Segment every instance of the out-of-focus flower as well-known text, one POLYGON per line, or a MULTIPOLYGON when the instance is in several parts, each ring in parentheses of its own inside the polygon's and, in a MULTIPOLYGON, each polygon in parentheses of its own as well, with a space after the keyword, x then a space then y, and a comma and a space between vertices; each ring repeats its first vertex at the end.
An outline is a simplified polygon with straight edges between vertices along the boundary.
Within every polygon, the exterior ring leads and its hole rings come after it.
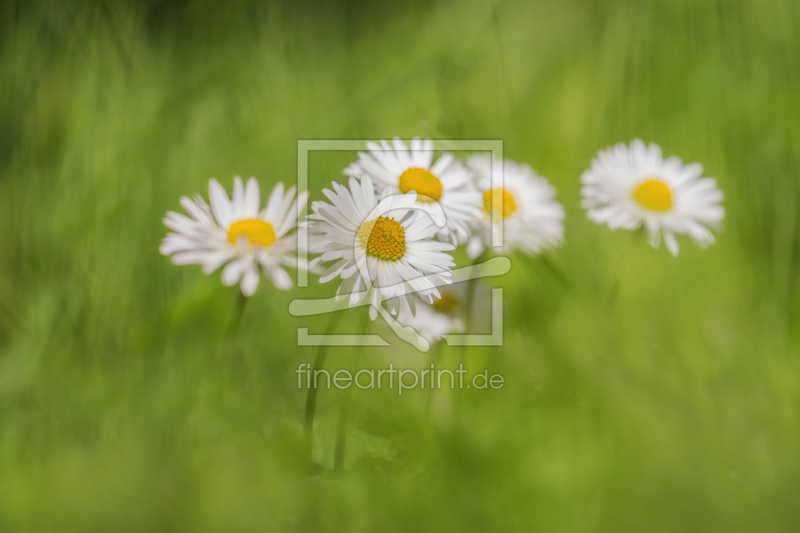
POLYGON ((478 187, 483 195, 483 215, 478 222, 475 234, 468 244, 467 250, 470 257, 477 258, 492 242, 493 226, 502 224, 503 232, 503 245, 495 249, 499 251, 519 250, 531 254, 536 254, 547 248, 558 245, 563 240, 564 226, 564 209, 555 199, 555 190, 545 178, 538 176, 534 170, 527 165, 504 159, 502 166, 503 171, 502 180, 493 180, 503 185, 495 187, 492 178, 493 158, 488 154, 478 154, 468 159, 467 164, 475 174, 478 187))
POLYGON ((470 227, 474 219, 480 215, 480 195, 474 187, 469 171, 450 153, 442 153, 434 163, 434 147, 431 140, 412 139, 409 146, 396 137, 391 144, 385 141, 367 143, 368 152, 359 152, 359 159, 344 170, 345 175, 358 178, 369 175, 379 196, 416 192, 417 209, 431 213, 438 209, 443 211, 446 219, 444 227, 438 228, 437 234, 440 240, 456 244, 464 243, 469 237, 470 227))
POLYGON ((646 229, 649 243, 654 247, 658 247, 663 236, 667 248, 674 255, 678 254, 679 247, 675 234, 689 234, 702 248, 714 243, 713 229, 719 227, 725 215, 722 205, 723 195, 713 178, 703 177, 703 167, 698 162, 684 165, 678 157, 663 159, 660 147, 655 144, 647 145, 637 138, 629 146, 619 144, 599 153, 588 170, 582 174, 582 206, 588 210, 588 218, 598 224, 607 224, 612 230, 619 228, 633 230, 642 227, 646 229))

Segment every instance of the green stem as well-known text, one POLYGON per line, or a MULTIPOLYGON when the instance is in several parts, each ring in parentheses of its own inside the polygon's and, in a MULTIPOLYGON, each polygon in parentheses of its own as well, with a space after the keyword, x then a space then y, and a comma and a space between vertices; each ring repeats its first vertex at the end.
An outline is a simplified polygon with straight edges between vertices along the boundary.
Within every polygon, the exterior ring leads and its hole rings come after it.
MULTIPOLYGON (((442 353, 445 342, 443 339, 440 339, 434 343, 431 349, 431 361, 438 367, 442 361, 442 353)), ((424 416, 426 420, 431 421, 431 413, 434 395, 437 394, 437 389, 433 386, 426 396, 424 408, 424 416)))
MULTIPOLYGON (((473 277, 466 282, 467 283, 464 307, 464 326, 466 334, 470 334, 473 326, 473 321, 474 301, 476 288, 477 278, 473 277)), ((485 252, 478 257, 477 257, 471 262, 470 267, 473 268, 479 264, 480 260, 486 256, 485 252)), ((462 345, 461 350, 462 356, 466 349, 466 345, 462 345)))
MULTIPOLYGON (((324 344, 318 346, 311 373, 311 382, 307 394, 305 407, 304 426, 303 454, 309 471, 313 474, 313 430, 318 392, 316 377, 317 371, 323 369, 325 362, 327 353, 328 345, 324 344)), ((325 334, 328 335, 332 334, 339 322, 343 313, 336 312, 331 315, 325 334)))
MULTIPOLYGON (((337 425, 337 432, 334 456, 334 471, 340 471, 343 469, 346 449, 346 438, 351 408, 352 396, 349 391, 345 391, 344 398, 340 410, 337 425)), ((362 334, 366 334, 369 322, 368 313, 363 312, 362 324, 360 330, 362 334)), ((357 368, 360 362, 362 346, 361 344, 357 349, 355 361, 355 367, 357 368)))
POLYGON ((227 335, 229 337, 234 337, 238 332, 246 306, 249 298, 242 294, 241 289, 239 291, 232 318, 228 328, 227 335))
MULTIPOLYGON (((472 333, 473 323, 474 300, 476 289, 477 278, 473 277, 467 281, 467 284, 464 308, 464 327, 467 334, 472 333)), ((454 428, 460 427, 463 414, 463 391, 460 390, 455 392, 454 411, 454 428)), ((466 364, 467 344, 462 344, 459 348, 456 363, 466 364)), ((470 266, 473 268, 478 265, 481 259, 486 257, 486 252, 483 253, 472 261, 470 266)))
POLYGON ((337 426, 337 433, 334 457, 334 470, 338 472, 343 469, 346 447, 346 437, 350 411, 351 407, 351 394, 345 394, 339 415, 337 426))

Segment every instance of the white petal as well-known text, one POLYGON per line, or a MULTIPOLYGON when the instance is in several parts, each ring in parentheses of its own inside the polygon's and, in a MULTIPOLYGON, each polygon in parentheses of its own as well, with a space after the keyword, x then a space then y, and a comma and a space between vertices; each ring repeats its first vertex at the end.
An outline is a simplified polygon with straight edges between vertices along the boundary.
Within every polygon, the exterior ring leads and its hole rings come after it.
POLYGON ((232 201, 232 209, 234 218, 243 218, 246 216, 244 212, 244 186, 240 176, 234 176, 234 183, 232 201))
POLYGON ((231 204, 225 191, 218 181, 212 178, 209 183, 209 197, 212 211, 219 225, 227 229, 232 221, 233 216, 231 204))
POLYGON ((244 216, 251 218, 255 218, 258 214, 260 206, 260 193, 258 181, 255 178, 251 177, 247 182, 244 194, 244 201, 243 210, 244 216))
POLYGON ((484 243, 482 238, 478 236, 474 236, 469 242, 466 250, 469 257, 474 260, 480 256, 483 252, 485 248, 484 243))
POLYGON ((273 267, 267 270, 272 281, 277 288, 281 290, 286 290, 291 289, 293 285, 291 277, 288 274, 283 268, 277 267, 273 267))
POLYGON ((676 238, 672 232, 664 231, 664 238, 665 244, 667 248, 673 256, 678 256, 679 247, 676 238))
POLYGON ((222 278, 223 285, 227 286, 231 286, 239 282, 245 270, 250 265, 246 258, 241 258, 231 262, 223 269, 222 278))
POLYGON ((256 263, 251 263, 250 267, 245 270, 241 280, 241 286, 242 294, 248 297, 253 295, 256 291, 259 285, 260 277, 259 268, 256 263))

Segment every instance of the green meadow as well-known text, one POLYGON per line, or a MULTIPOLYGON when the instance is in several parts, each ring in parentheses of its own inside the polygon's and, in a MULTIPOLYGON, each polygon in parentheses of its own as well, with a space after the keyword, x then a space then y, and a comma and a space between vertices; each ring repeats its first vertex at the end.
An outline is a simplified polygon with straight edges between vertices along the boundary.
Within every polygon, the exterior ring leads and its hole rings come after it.
MULTIPOLYGON (((0 4, 0 532, 295 531, 791 532, 800 530, 800 6, 795 0, 609 0, 322 2, 183 1, 8 1, 0 4), (330 349, 328 368, 428 367, 434 359, 504 376, 501 390, 462 390, 440 393, 429 416, 430 390, 320 390, 314 441, 315 474, 309 475, 302 455, 305 390, 297 388, 297 366, 313 361, 316 348, 297 344, 297 327, 322 334, 328 318, 290 316, 292 299, 331 296, 335 283, 278 291, 264 277, 235 334, 227 335, 239 292, 193 266, 175 266, 158 251, 166 211, 179 210, 180 195, 207 194, 208 178, 217 177, 230 192, 234 175, 258 177, 263 195, 276 183, 297 181, 297 140, 409 138, 416 135, 438 139, 500 139, 506 157, 529 164, 552 182, 566 211, 564 244, 538 257, 511 256, 511 272, 490 282, 504 289, 504 345, 419 353, 375 323, 392 347, 330 349), (612 231, 589 222, 580 206, 580 176, 600 148, 637 138, 660 144, 665 154, 701 162, 725 194, 726 217, 716 245, 704 251, 682 236, 679 257, 649 247, 642 232, 612 231), (333 469, 338 412, 347 401, 351 406, 344 469, 333 469)), ((308 164, 312 200, 357 156, 355 152, 314 152, 308 164)), ((345 310, 340 331, 357 332, 363 318, 345 310)))

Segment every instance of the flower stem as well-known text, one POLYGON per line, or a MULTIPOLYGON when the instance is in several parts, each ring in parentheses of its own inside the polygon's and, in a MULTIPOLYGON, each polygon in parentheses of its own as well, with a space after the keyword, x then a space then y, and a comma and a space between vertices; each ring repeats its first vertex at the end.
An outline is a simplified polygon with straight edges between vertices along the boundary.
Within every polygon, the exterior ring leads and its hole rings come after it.
MULTIPOLYGON (((478 279, 474 277, 465 282, 467 283, 464 307, 464 327, 467 334, 471 333, 473 329, 474 311, 475 303, 474 303, 478 279)), ((461 425, 464 407, 463 406, 465 400, 464 395, 464 391, 460 390, 454 395, 453 418, 453 425, 457 430, 461 425)), ((459 348, 456 360, 458 364, 466 364, 467 344, 462 344, 459 348)), ((480 263, 481 258, 485 258, 487 252, 485 252, 471 261, 470 267, 473 269, 480 263)))
POLYGON ((339 414, 337 426, 337 433, 334 457, 334 470, 338 472, 342 470, 344 463, 346 444, 347 427, 349 422, 349 417, 351 405, 351 394, 345 394, 339 414))
POLYGON ((243 295, 241 291, 238 291, 238 295, 231 321, 228 328, 227 335, 229 337, 234 337, 238 332, 246 306, 249 298, 243 295))
MULTIPOLYGON (((311 373, 311 381, 308 390, 306 399, 304 421, 304 442, 303 454, 308 469, 313 475, 313 430, 318 392, 316 377, 317 371, 321 370, 324 366, 327 353, 328 345, 320 344, 317 349, 311 373)), ((332 334, 339 322, 343 313, 336 312, 332 314, 327 326, 325 334, 328 335, 332 334)))
MULTIPOLYGON (((340 471, 343 469, 346 449, 346 439, 352 400, 352 394, 346 390, 340 410, 337 425, 337 433, 334 454, 334 471, 340 471)), ((369 322, 368 314, 364 312, 362 320, 363 320, 360 330, 362 334, 366 334, 369 322)), ((357 347, 355 362, 355 366, 358 367, 360 361, 363 344, 357 347)))
MULTIPOLYGON (((431 349, 431 362, 438 366, 442 363, 442 353, 445 342, 443 339, 440 339, 434 343, 431 349)), ((425 419, 430 423, 431 417, 432 405, 434 402, 434 396, 437 395, 437 388, 432 387, 426 396, 423 409, 425 419)))
MULTIPOLYGON (((466 282, 467 283, 464 307, 464 318, 465 316, 464 327, 466 332, 470 333, 472 329, 474 301, 477 281, 477 278, 473 277, 466 282)), ((485 253, 474 259, 469 266, 474 269, 479 263, 481 258, 485 256, 485 253)), ((462 355, 466 349, 466 345, 462 345, 462 355)))

